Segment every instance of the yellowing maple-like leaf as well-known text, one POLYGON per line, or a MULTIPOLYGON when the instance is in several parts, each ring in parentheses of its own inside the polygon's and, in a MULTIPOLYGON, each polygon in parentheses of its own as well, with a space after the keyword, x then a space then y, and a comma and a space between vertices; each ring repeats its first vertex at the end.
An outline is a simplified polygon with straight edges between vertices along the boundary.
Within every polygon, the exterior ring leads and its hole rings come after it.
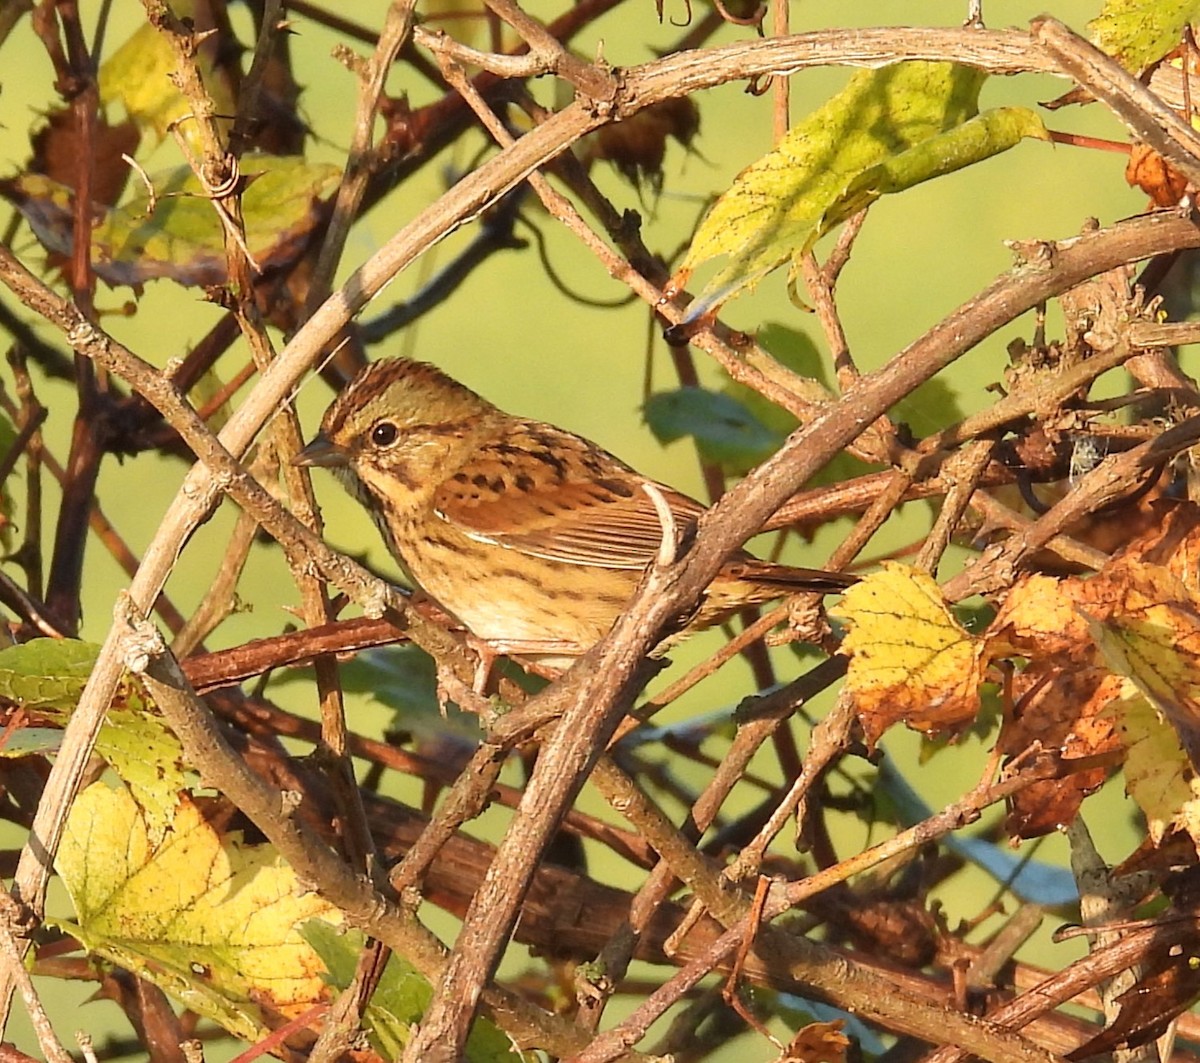
POLYGON ((1193 503, 1160 499, 1152 505, 1152 521, 1147 531, 1128 543, 1120 556, 1105 566, 1101 576, 1115 571, 1119 580, 1125 578, 1119 573, 1130 564, 1153 564, 1165 568, 1177 578, 1185 589, 1185 594, 1195 598, 1186 589, 1200 587, 1200 507, 1193 503))
POLYGON ((934 580, 925 573, 894 562, 885 562, 882 568, 848 590, 835 612, 850 625, 842 649, 851 655, 847 683, 870 745, 891 725, 901 721, 918 730, 931 732, 959 726, 973 719, 979 708, 979 686, 986 663, 983 657, 984 642, 967 633, 952 616, 934 580))
POLYGON ((1146 698, 1134 694, 1111 704, 1109 711, 1126 748, 1125 770, 1126 789, 1143 811, 1151 840, 1158 845, 1167 833, 1177 828, 1185 829, 1194 843, 1200 846, 1200 782, 1172 727, 1166 724, 1146 698))
MULTIPOLYGON (((143 24, 101 66, 98 79, 101 99, 104 103, 120 102, 131 119, 141 127, 154 130, 159 139, 166 137, 172 124, 178 121, 180 134, 197 148, 200 135, 196 121, 187 119, 193 107, 171 79, 179 66, 176 53, 167 37, 150 24, 143 24)), ((237 111, 236 102, 229 93, 225 80, 217 75, 205 50, 200 50, 195 57, 205 88, 213 98, 215 114, 232 117, 237 111)))
POLYGON ((1152 529, 1134 538, 1091 579, 1026 575, 1010 590, 986 635, 988 658, 1014 657, 1010 711, 1006 712, 996 748, 1011 757, 1035 745, 1056 752, 1071 774, 1031 785, 1011 800, 1008 825, 1013 833, 1028 838, 1060 827, 1073 819, 1084 796, 1100 786, 1112 769, 1114 754, 1125 756, 1135 741, 1140 752, 1132 768, 1143 805, 1160 808, 1159 819, 1169 826, 1182 808, 1191 774, 1178 772, 1178 758, 1200 753, 1200 611, 1194 590, 1200 570, 1200 507, 1186 503, 1160 502, 1152 529), (1117 728, 1134 690, 1158 712, 1153 741, 1166 743, 1171 755, 1145 753, 1154 747, 1144 729, 1117 728), (1173 800, 1151 800, 1144 795, 1171 782, 1180 789, 1173 800), (1153 778, 1156 760, 1164 778, 1153 778))
POLYGON ((76 922, 56 923, 89 950, 147 979, 189 1007, 242 1038, 258 1040, 268 1032, 263 1011, 292 1016, 329 997, 321 959, 298 931, 299 925, 313 918, 338 923, 338 911, 299 884, 292 869, 267 845, 249 846, 235 835, 220 835, 186 797, 178 805, 169 831, 158 842, 151 838, 143 813, 127 790, 96 783, 80 794, 72 808, 56 864, 76 911, 76 922))
POLYGON ((1037 656, 1065 653, 1078 655, 1080 649, 1090 651, 1087 623, 1077 610, 1080 598, 1077 580, 1059 579, 1041 574, 1029 574, 1020 578, 1009 591, 988 630, 989 655, 993 658, 1012 655, 1037 656))
POLYGON ((1195 766, 1200 766, 1200 616, 1189 590, 1168 568, 1125 557, 1106 570, 1103 597, 1082 607, 1089 619, 1092 636, 1109 668, 1117 675, 1128 677, 1175 731, 1177 741, 1195 766))
POLYGON ((687 310, 688 321, 698 318, 787 261, 796 262, 822 234, 884 194, 898 192, 1006 150, 1025 136, 1048 137, 1039 118, 1026 108, 1001 108, 979 115, 977 98, 985 75, 952 63, 913 61, 856 74, 844 89, 787 133, 774 150, 742 171, 703 220, 671 286, 682 289, 696 266, 722 255, 729 259, 687 310))

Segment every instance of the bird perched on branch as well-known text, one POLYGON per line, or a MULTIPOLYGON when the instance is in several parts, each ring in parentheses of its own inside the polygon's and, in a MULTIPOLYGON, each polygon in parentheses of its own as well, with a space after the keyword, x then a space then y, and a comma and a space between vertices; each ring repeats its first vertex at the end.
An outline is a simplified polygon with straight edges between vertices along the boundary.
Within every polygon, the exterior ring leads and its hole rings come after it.
MULTIPOLYGON (((398 358, 378 361, 362 371, 327 408, 319 434, 295 458, 297 464, 329 468, 373 517, 391 552, 413 581, 495 653, 528 657, 557 667, 584 653, 613 627, 674 525, 684 532, 705 510, 692 498, 643 476, 594 443, 555 426, 511 416, 429 364, 398 358)), ((762 561, 740 551, 723 566, 692 613, 679 621, 686 632, 708 627, 746 606, 801 592, 832 593, 854 582, 844 575, 762 561)))

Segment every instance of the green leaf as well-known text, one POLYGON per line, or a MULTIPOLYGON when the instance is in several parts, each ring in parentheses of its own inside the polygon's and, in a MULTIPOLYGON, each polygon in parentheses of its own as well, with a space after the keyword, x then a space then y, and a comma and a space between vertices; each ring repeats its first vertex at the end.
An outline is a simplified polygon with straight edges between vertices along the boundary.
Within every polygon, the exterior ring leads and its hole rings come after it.
POLYGON ((61 746, 63 733, 59 728, 23 727, 9 731, 0 750, 0 757, 14 759, 34 755, 46 755, 56 752, 61 746))
POLYGON ((1088 24, 1094 44, 1129 69, 1138 74, 1181 43, 1184 27, 1200 17, 1200 0, 1106 0, 1099 16, 1088 24))
MULTIPOLYGON (((753 360, 752 365, 775 383, 796 394, 798 398, 814 403, 831 402, 834 397, 829 388, 826 364, 815 343, 806 333, 779 323, 767 323, 757 331, 756 338, 760 346, 771 357, 753 360)), ((728 382, 723 388, 723 392, 744 406, 757 420, 777 437, 777 445, 799 425, 796 417, 751 387, 734 380, 726 375, 728 382)))
POLYGON ((343 687, 347 692, 367 694, 396 712, 390 729, 403 729, 420 738, 439 738, 449 733, 477 742, 481 736, 478 718, 472 714, 463 712, 453 705, 444 707, 438 702, 436 666, 432 658, 418 647, 411 645, 386 647, 361 653, 342 667, 340 672, 343 687))
POLYGON ((722 255, 729 259, 687 310, 692 321, 742 290, 752 288, 765 274, 805 253, 822 234, 881 195, 899 191, 1008 149, 1024 136, 1047 137, 1038 117, 1023 108, 1004 108, 978 117, 978 94, 986 75, 969 68, 946 63, 911 62, 856 74, 843 90, 789 132, 775 149, 743 171, 702 222, 675 280, 682 286, 696 266, 722 255))
POLYGON ((965 417, 960 399, 952 384, 942 377, 935 377, 922 383, 917 389, 897 403, 893 411, 893 417, 913 427, 917 435, 925 435, 936 431, 965 417))
MULTIPOLYGON (((834 396, 830 390, 828 366, 813 340, 805 333, 780 323, 766 323, 756 332, 756 339, 769 357, 760 357, 751 361, 754 368, 808 402, 819 403, 833 401, 834 396)), ((774 437, 774 442, 767 454, 773 453, 799 424, 797 418, 750 387, 730 378, 722 391, 740 404, 774 437)), ((810 485, 841 482, 870 471, 872 467, 844 451, 832 458, 810 481, 810 485)), ((741 467, 726 465, 726 470, 743 475, 756 461, 741 467)), ((794 649, 803 649, 803 643, 792 643, 794 649)))
POLYGON ((6 455, 16 441, 18 433, 7 413, 0 411, 0 457, 6 455))
MULTIPOLYGON (((226 280, 224 230, 214 204, 202 194, 198 180, 187 165, 154 174, 151 178, 157 196, 153 213, 144 187, 117 207, 104 211, 92 237, 93 268, 110 285, 138 286, 152 279, 170 278, 184 285, 218 285, 226 280)), ((241 167, 248 182, 241 198, 248 250, 261 267, 267 270, 292 260, 302 251, 320 218, 319 201, 335 192, 342 175, 338 166, 307 163, 302 157, 246 156, 241 167)), ((0 191, 21 211, 45 248, 63 255, 71 254, 72 197, 68 189, 41 175, 25 174, 0 185, 0 191)))
POLYGON ((831 386, 829 367, 819 348, 808 333, 781 322, 765 322, 758 328, 755 337, 761 347, 786 369, 806 380, 815 380, 827 389, 831 386))
MULTIPOLYGON (((389 958, 384 973, 363 1017, 364 1024, 375 1050, 385 1059, 399 1058, 408 1041, 411 1028, 424 1014, 433 995, 429 982, 406 960, 392 953, 389 958)), ((328 981, 339 992, 353 981, 358 959, 365 945, 364 935, 351 929, 344 932, 318 919, 301 927, 301 934, 322 960, 328 973, 328 981)))
POLYGON ((416 646, 402 645, 363 652, 341 668, 342 685, 347 692, 360 692, 374 697, 402 716, 422 716, 439 711, 436 695, 436 664, 429 655, 416 646))
MULTIPOLYGON (((137 681, 127 678, 120 684, 96 739, 95 751, 126 782, 141 807, 152 835, 158 839, 169 824, 187 780, 182 748, 176 736, 166 726, 137 681)), ((77 704, 100 648, 88 642, 43 638, 0 650, 0 695, 64 727, 77 704)), ((60 746, 61 732, 31 727, 14 733, 5 746, 5 756, 52 752, 60 746)))
POLYGON ((151 839, 156 843, 163 836, 176 812, 181 795, 190 780, 181 743, 150 703, 139 683, 130 680, 120 686, 97 737, 95 750, 126 784, 141 810, 151 839))
POLYGON ((893 156, 859 174, 846 188, 837 202, 831 206, 821 224, 821 234, 866 207, 883 195, 897 193, 927 180, 950 173, 1009 149, 1026 137, 1048 139, 1044 124, 1035 113, 1024 107, 1003 107, 988 111, 893 156))
POLYGON ((0 696, 16 702, 28 709, 38 711, 57 710, 68 714, 76 705, 94 665, 98 651, 96 644, 68 639, 37 638, 23 644, 0 650, 0 696))
MULTIPOLYGON (((195 384, 189 397, 195 408, 202 410, 226 390, 226 383, 214 367, 205 372, 195 384)), ((206 422, 213 432, 219 432, 228 421, 232 411, 231 400, 227 396, 222 403, 206 417, 206 422)))
POLYGON ((692 436, 703 459, 742 471, 759 462, 777 449, 779 437, 765 426, 737 399, 730 395, 696 387, 683 387, 674 391, 657 393, 649 397, 643 411, 646 422, 660 443, 667 444, 685 436, 692 436))
MULTIPOLYGON (((412 1026, 423 1017, 432 996, 432 989, 428 982, 407 960, 393 953, 389 958, 383 974, 362 1019, 374 1049, 385 1059, 398 1059, 407 1044, 412 1026)), ((352 930, 343 931, 322 920, 314 920, 301 927, 301 934, 322 960, 328 973, 328 981, 339 991, 345 989, 352 981, 365 941, 362 933, 352 930)), ((487 1019, 478 1019, 474 1025, 468 1040, 466 1056, 469 1063, 517 1063, 522 1057, 514 1050, 508 1037, 487 1019)))

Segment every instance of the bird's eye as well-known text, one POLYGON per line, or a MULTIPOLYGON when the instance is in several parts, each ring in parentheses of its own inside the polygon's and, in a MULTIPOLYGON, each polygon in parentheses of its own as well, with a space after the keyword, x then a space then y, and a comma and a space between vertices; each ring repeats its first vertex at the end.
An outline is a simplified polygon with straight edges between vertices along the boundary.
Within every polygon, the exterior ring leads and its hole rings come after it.
POLYGON ((399 431, 395 424, 387 421, 382 421, 373 426, 370 432, 371 443, 379 447, 387 447, 394 443, 398 437, 399 431))

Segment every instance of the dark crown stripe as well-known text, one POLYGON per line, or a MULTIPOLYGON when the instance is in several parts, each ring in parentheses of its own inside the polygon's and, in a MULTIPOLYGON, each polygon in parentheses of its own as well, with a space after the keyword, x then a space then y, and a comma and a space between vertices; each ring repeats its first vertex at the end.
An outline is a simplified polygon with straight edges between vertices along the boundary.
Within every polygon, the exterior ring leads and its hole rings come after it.
POLYGON ((418 387, 427 386, 436 391, 454 391, 485 406, 491 405, 481 397, 431 364, 403 358, 386 358, 369 364, 343 389, 330 411, 326 426, 327 433, 334 433, 354 414, 383 394, 401 378, 407 378, 418 387))

